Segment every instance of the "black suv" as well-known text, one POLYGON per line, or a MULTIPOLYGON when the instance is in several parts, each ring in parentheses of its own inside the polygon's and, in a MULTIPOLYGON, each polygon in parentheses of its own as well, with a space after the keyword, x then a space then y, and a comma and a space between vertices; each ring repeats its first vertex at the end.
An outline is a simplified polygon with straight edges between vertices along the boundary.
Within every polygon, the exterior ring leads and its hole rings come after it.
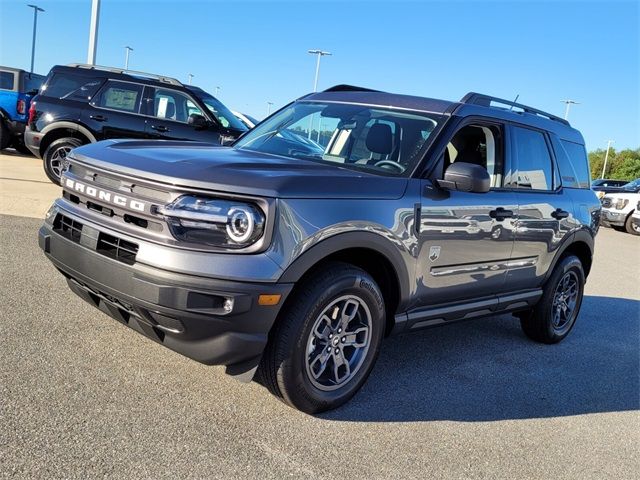
POLYGON ((182 83, 172 78, 145 73, 92 65, 74 64, 53 67, 39 93, 33 100, 29 112, 28 128, 25 134, 25 145, 37 156, 42 158, 45 172, 54 183, 59 183, 66 156, 72 148, 85 144, 107 139, 121 138, 187 140, 218 144, 229 143, 248 129, 221 102, 200 88, 182 83))
POLYGON ((109 141, 74 149, 62 177, 63 195, 50 209, 38 236, 41 248, 67 279, 71 289, 92 305, 157 342, 205 364, 227 365, 227 373, 250 380, 258 370, 260 379, 275 394, 306 413, 337 407, 356 393, 372 369, 384 336, 484 316, 515 312, 526 335, 539 342, 558 343, 570 333, 580 310, 585 280, 590 271, 601 206, 590 186, 589 167, 582 135, 562 119, 526 106, 474 93, 453 102, 341 87, 300 98, 266 119, 229 148, 171 142, 160 145, 147 141, 109 141))

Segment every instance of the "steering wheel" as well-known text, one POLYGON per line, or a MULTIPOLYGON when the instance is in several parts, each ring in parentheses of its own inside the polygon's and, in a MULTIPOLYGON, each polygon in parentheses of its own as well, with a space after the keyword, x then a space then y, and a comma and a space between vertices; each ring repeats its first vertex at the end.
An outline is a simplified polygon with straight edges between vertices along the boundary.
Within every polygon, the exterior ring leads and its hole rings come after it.
POLYGON ((403 173, 405 170, 405 168, 401 163, 390 160, 380 160, 373 165, 376 167, 384 167, 388 166, 396 169, 400 172, 398 173, 403 173))

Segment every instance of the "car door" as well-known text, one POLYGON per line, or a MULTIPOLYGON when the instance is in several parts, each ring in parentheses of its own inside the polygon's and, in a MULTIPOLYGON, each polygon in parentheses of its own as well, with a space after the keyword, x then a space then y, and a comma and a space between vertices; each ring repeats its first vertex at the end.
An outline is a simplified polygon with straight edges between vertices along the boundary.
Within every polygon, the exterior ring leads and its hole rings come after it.
POLYGON ((147 110, 150 117, 147 123, 147 133, 150 138, 162 139, 198 141, 215 144, 220 144, 220 135, 218 129, 214 128, 214 124, 197 106, 194 100, 184 92, 167 88, 149 87, 149 92, 147 110))
POLYGON ((507 283, 515 289, 533 288, 541 284, 558 249, 570 234, 576 223, 573 213, 574 209, 570 196, 563 193, 550 140, 545 132, 527 127, 514 125, 509 128, 513 167, 513 173, 509 181, 516 194, 519 212, 515 227, 515 243, 512 257, 515 263, 508 272, 507 283))
POLYGON ((146 138, 146 120, 140 111, 142 103, 143 91, 143 85, 131 82, 108 80, 97 93, 82 112, 82 121, 96 136, 97 140, 124 138, 146 138))
POLYGON ((490 174, 492 186, 489 192, 479 193, 440 189, 433 186, 430 180, 424 180, 419 224, 417 269, 418 279, 418 299, 421 305, 430 305, 492 296, 504 289, 514 241, 514 224, 518 212, 515 193, 502 185, 503 171, 508 171, 504 145, 504 125, 484 123, 466 124, 457 131, 445 149, 441 176, 448 165, 459 161, 484 165, 490 174))

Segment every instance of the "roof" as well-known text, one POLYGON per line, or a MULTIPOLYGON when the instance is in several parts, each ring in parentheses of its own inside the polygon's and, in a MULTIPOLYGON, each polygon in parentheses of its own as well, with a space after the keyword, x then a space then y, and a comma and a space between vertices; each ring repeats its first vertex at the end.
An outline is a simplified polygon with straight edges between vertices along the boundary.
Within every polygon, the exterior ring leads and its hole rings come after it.
POLYGON ((448 101, 415 96, 396 94, 385 92, 369 90, 353 90, 350 86, 349 89, 339 90, 334 90, 330 89, 327 91, 314 93, 304 97, 304 101, 325 101, 351 103, 355 103, 385 107, 389 107, 414 110, 441 114, 455 107, 456 103, 448 101))
POLYGON ((390 108, 414 110, 432 113, 465 116, 475 115, 484 116, 527 125, 556 133, 561 138, 574 142, 584 144, 584 140, 579 131, 571 127, 568 121, 554 115, 529 106, 487 95, 471 92, 466 95, 458 102, 415 96, 390 93, 349 85, 338 85, 321 92, 310 94, 300 99, 304 101, 319 101, 353 103, 390 108))

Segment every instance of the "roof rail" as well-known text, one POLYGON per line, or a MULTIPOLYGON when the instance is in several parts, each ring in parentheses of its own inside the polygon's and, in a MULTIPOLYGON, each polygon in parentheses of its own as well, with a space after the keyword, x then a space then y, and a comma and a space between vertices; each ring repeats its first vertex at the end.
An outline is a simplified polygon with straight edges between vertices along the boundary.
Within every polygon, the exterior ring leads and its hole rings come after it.
POLYGON ((491 102, 495 102, 509 106, 518 108, 524 111, 524 112, 540 116, 562 123, 566 125, 570 125, 568 121, 555 115, 512 101, 506 100, 488 95, 472 92, 468 92, 460 101, 461 103, 466 104, 479 105, 481 106, 492 107, 491 102))
POLYGON ((381 91, 362 87, 344 84, 336 85, 324 90, 324 92, 349 92, 353 91, 374 92, 379 92, 381 91))
POLYGON ((113 73, 124 74, 139 77, 144 77, 156 80, 160 82, 178 86, 183 86, 183 84, 177 79, 170 77, 143 72, 118 68, 96 65, 75 63, 73 64, 68 64, 67 67, 81 68, 105 71, 113 73))

